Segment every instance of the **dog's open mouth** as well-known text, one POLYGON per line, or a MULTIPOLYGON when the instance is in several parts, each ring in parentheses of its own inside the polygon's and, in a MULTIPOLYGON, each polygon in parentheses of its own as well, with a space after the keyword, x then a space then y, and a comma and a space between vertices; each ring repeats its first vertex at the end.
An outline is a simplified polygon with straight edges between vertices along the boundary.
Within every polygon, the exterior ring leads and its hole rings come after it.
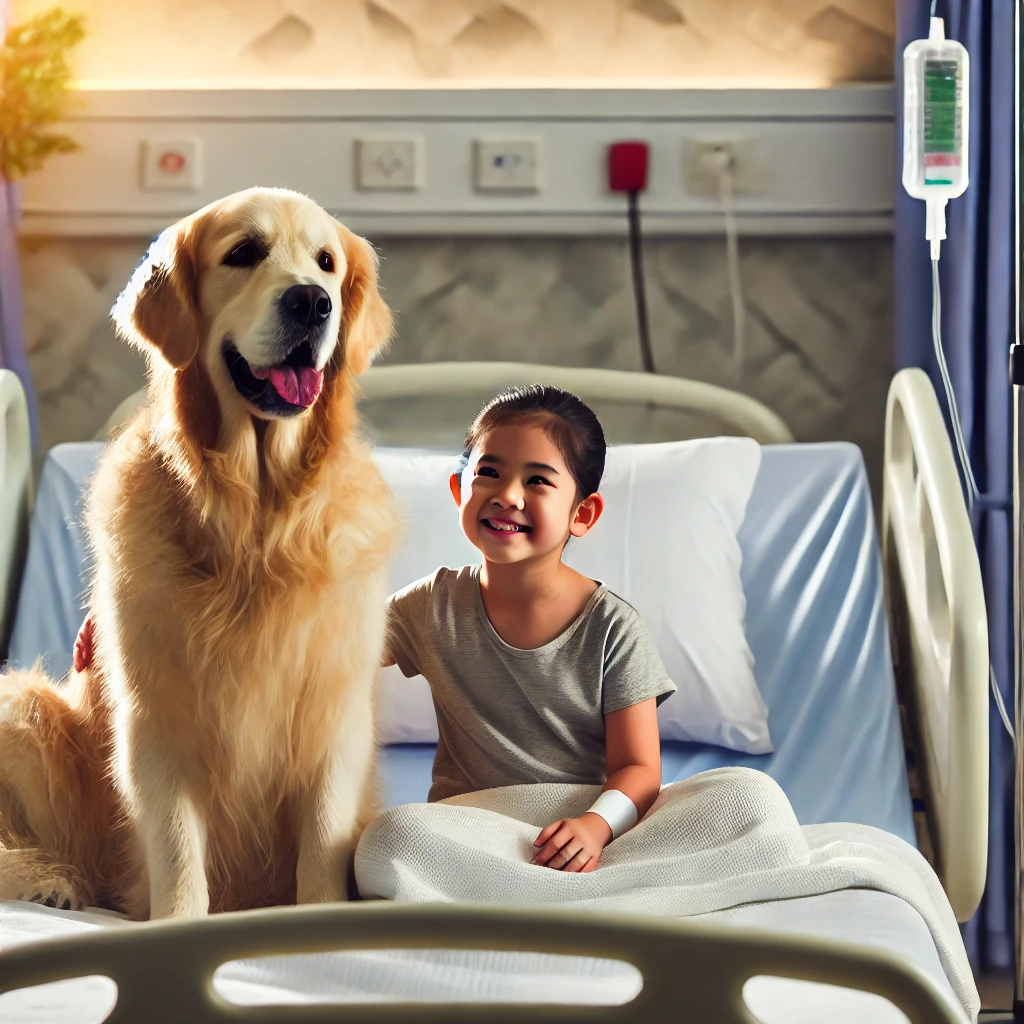
POLYGON ((279 415, 293 415, 311 406, 319 395, 323 385, 323 372, 314 368, 312 349, 308 342, 304 342, 291 351, 282 363, 269 367, 252 367, 232 344, 227 344, 224 353, 226 364, 236 388, 243 397, 262 411, 279 415))

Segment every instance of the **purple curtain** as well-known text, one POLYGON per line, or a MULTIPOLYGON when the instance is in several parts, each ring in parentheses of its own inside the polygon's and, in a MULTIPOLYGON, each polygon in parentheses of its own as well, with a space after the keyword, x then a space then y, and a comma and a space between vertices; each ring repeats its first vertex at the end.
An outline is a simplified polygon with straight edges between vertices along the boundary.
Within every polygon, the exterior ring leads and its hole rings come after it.
MULTIPOLYGON (((22 295, 16 227, 19 212, 18 187, 0 178, 0 368, 8 368, 18 375, 25 389, 28 399, 33 445, 38 440, 35 399, 25 349, 22 315, 22 295)), ((5 33, 10 20, 10 0, 3 0, 0 9, 0 33, 5 33)))
MULTIPOLYGON (((1014 125, 1014 0, 938 0, 935 14, 945 19, 945 34, 962 42, 970 56, 970 122, 969 185, 965 194, 947 205, 947 237, 940 256, 944 348, 979 489, 996 497, 1010 494, 1012 444, 1008 352, 1013 339, 1014 223, 1013 167, 1014 125)), ((964 928, 965 941, 975 969, 1003 968, 1012 964, 1014 941, 1013 894, 1013 759, 1011 745, 993 704, 990 710, 990 817, 987 886, 979 912, 964 928)), ((917 366, 928 370, 940 396, 943 390, 932 350, 930 258, 924 234, 925 203, 907 196, 900 183, 902 164, 897 167, 894 207, 894 250, 897 367, 917 366)), ((1000 508, 975 512, 975 527, 987 601, 992 662, 1006 708, 1013 710, 1012 568, 1011 527, 1008 513, 1000 508)), ((908 42, 928 35, 930 0, 897 0, 897 103, 902 107, 902 52, 908 42)), ((897 122, 897 160, 902 161, 902 120, 897 122)))

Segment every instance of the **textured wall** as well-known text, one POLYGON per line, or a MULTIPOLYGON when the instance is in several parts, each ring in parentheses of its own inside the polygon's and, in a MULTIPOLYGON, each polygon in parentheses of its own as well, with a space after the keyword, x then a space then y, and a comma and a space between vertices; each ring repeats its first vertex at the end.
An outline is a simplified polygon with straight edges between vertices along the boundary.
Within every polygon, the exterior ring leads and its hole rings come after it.
MULTIPOLYGON (((362 80, 599 79, 660 79, 728 86, 751 83, 820 86, 842 82, 890 80, 893 60, 894 0, 66 0, 65 7, 87 14, 89 34, 78 55, 78 73, 84 78, 145 80, 199 78, 227 81, 243 79, 362 80)), ((53 0, 13 0, 15 20, 52 5, 53 0)))
MULTIPOLYGON (((605 85, 624 80, 731 87, 752 84, 817 86, 892 78, 894 0, 66 0, 65 6, 87 15, 88 37, 75 55, 80 78, 150 81, 200 78, 222 82, 291 80, 419 83, 600 79, 605 85)), ((874 476, 879 462, 885 389, 892 369, 890 240, 743 239, 742 272, 750 310, 746 377, 737 385, 731 366, 731 325, 723 242, 719 239, 651 240, 647 260, 652 328, 658 370, 746 389, 783 415, 802 439, 848 438, 862 444, 874 476)), ((384 287, 400 315, 400 335, 388 359, 404 361, 475 358, 639 368, 633 305, 624 242, 610 239, 385 239, 384 287)), ((119 400, 143 383, 143 360, 112 337, 106 313, 145 248, 145 240, 23 241, 27 341, 38 390, 43 444, 91 436, 119 400)), ((681 424, 668 418, 601 410, 614 436, 642 429, 650 437, 666 436, 681 424)), ((469 408, 386 410, 392 420, 422 416, 436 433, 455 438, 469 408)), ((16 21, 51 5, 54 0, 13 0, 16 21)))
MULTIPOLYGON (((633 300, 625 242, 617 239, 409 239, 382 240, 382 282, 388 299, 399 315, 399 332, 387 362, 483 359, 640 369, 633 300)), ((780 413, 801 440, 849 439, 863 446, 874 480, 879 469, 886 388, 892 372, 891 240, 741 239, 741 270, 748 311, 747 366, 740 387, 780 413)), ((147 245, 143 240, 24 241, 22 245, 27 345, 39 397, 43 445, 90 437, 120 400, 144 382, 142 358, 113 338, 106 314, 147 245)), ((731 312, 723 240, 716 238, 650 239, 645 252, 654 353, 658 371, 733 387, 731 312)), ((461 407, 377 410, 381 418, 456 441, 473 411, 473 402, 461 407)), ((668 436, 681 422, 599 409, 615 439, 637 430, 652 438, 668 436)))

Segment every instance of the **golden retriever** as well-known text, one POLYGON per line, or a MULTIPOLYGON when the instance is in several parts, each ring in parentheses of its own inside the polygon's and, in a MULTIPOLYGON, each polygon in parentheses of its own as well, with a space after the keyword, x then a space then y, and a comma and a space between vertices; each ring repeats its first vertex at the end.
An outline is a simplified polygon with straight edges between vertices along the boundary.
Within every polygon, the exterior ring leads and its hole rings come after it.
POLYGON ((96 629, 93 665, 56 687, 37 670, 0 675, 0 899, 34 899, 65 907, 105 906, 142 919, 346 898, 348 857, 360 830, 376 809, 373 685, 383 643, 386 569, 398 526, 392 499, 357 432, 356 379, 391 335, 391 314, 378 293, 375 252, 307 197, 281 189, 252 189, 216 202, 167 230, 155 242, 111 312, 119 333, 149 358, 148 404, 108 447, 87 492, 86 525, 95 567, 88 608, 96 629))

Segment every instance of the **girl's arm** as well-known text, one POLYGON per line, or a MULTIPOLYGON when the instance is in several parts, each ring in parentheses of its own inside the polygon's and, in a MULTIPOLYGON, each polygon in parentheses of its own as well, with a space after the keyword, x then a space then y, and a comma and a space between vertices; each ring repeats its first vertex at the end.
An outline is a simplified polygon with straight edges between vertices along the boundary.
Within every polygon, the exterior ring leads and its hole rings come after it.
MULTIPOLYGON (((386 623, 383 649, 380 660, 380 668, 386 668, 397 664, 406 678, 420 674, 419 664, 427 631, 426 620, 431 606, 433 584, 438 572, 411 584, 388 597, 386 603, 386 623)), ((439 573, 449 571, 442 569, 439 573)))
POLYGON ((629 797, 637 809, 638 819, 644 816, 656 799, 660 791, 662 776, 660 741, 655 697, 605 715, 607 779, 604 791, 617 790, 629 797))
MULTIPOLYGON (((617 790, 635 804, 638 820, 648 811, 660 792, 661 780, 660 740, 656 710, 656 699, 652 698, 605 715, 607 780, 603 792, 617 790)), ((600 814, 590 810, 577 819, 561 819, 546 827, 533 844, 539 849, 530 862, 568 871, 590 872, 597 866, 602 850, 612 840, 612 828, 600 814)))

